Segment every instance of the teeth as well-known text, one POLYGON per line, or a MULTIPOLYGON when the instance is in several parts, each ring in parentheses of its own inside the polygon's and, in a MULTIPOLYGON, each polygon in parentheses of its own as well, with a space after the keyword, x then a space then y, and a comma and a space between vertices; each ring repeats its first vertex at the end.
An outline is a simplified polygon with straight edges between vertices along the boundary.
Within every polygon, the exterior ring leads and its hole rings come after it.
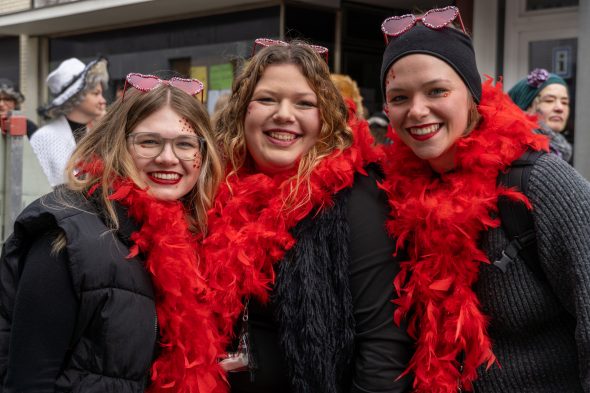
POLYGON ((278 132, 270 132, 269 134, 272 138, 280 140, 287 141, 294 140, 296 137, 296 135, 288 133, 278 132))
POLYGON ((179 174, 167 173, 152 173, 151 175, 156 178, 166 180, 175 180, 180 178, 180 176, 179 174))
POLYGON ((410 128, 410 133, 416 135, 424 135, 432 133, 438 130, 440 126, 438 125, 440 124, 435 124, 425 127, 414 127, 410 128))

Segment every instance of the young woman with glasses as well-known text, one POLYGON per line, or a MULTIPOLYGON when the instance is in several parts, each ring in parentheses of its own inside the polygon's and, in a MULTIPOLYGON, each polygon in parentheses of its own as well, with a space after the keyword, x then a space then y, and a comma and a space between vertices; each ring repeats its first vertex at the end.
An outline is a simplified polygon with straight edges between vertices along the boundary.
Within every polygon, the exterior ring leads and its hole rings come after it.
POLYGON ((229 103, 217 124, 216 132, 228 161, 227 173, 209 216, 209 232, 203 246, 208 282, 212 289, 212 305, 227 353, 220 354, 220 364, 227 372, 230 392, 405 392, 412 382, 406 378, 398 379, 411 354, 412 344, 404 331, 393 324, 393 279, 399 270, 384 226, 387 208, 385 196, 375 184, 379 176, 374 165, 377 159, 366 123, 351 118, 347 126, 347 108, 331 80, 325 59, 327 49, 300 42, 287 43, 258 39, 255 44, 264 46, 250 61, 235 81, 229 103))
POLYGON ((218 369, 210 345, 212 341, 195 338, 216 335, 200 305, 205 294, 196 256, 196 243, 206 230, 206 213, 222 175, 222 169, 205 107, 195 96, 202 88, 200 81, 172 79, 166 82, 152 76, 129 74, 125 97, 115 103, 101 122, 78 145, 68 165, 69 183, 29 205, 17 219, 13 233, 4 246, 0 268, 1 364, 3 391, 68 392, 141 392, 145 390, 187 392, 206 385, 201 377, 218 369))
POLYGON ((455 6, 430 11, 420 17, 411 15, 389 18, 381 25, 388 44, 383 56, 381 79, 386 111, 395 132, 392 145, 386 148, 385 179, 382 186, 388 194, 392 217, 387 226, 392 236, 397 237, 397 253, 407 252, 401 271, 395 280, 397 294, 395 318, 408 324, 408 333, 416 339, 416 350, 407 370, 414 376, 414 389, 421 392, 456 392, 464 390, 482 392, 590 392, 590 254, 590 184, 556 155, 544 154, 538 157, 529 173, 526 192, 507 188, 497 181, 504 171, 516 171, 515 161, 529 151, 549 150, 546 137, 532 133, 537 126, 502 91, 501 83, 481 82, 471 40, 464 30, 450 25, 459 15, 455 6), (524 203, 530 210, 536 243, 531 260, 519 251, 511 255, 510 247, 525 240, 508 237, 505 226, 511 218, 525 224, 520 218, 505 217, 498 205, 503 199, 524 203))

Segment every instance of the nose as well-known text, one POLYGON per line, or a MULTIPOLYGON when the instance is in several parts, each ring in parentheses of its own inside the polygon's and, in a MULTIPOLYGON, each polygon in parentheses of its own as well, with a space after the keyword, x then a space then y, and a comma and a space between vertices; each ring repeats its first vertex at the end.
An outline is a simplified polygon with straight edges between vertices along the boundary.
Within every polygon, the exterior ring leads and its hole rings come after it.
POLYGON ((176 165, 179 161, 179 160, 173 150, 171 142, 166 141, 162 150, 158 156, 156 156, 155 160, 158 164, 167 165, 176 165))
POLYGON ((565 106, 560 100, 557 100, 555 101, 554 110, 558 112, 563 112, 565 110, 565 106))
POLYGON ((100 104, 104 104, 102 105, 106 104, 106 100, 102 94, 100 94, 100 96, 99 100, 100 104))
POLYGON ((294 118, 293 109, 291 103, 286 100, 279 101, 279 103, 276 111, 273 116, 273 119, 279 123, 284 123, 293 122, 294 118))
POLYGON ((407 117, 413 120, 418 120, 423 118, 429 114, 429 109, 427 104, 422 97, 414 97, 411 102, 411 105, 409 109, 407 117))

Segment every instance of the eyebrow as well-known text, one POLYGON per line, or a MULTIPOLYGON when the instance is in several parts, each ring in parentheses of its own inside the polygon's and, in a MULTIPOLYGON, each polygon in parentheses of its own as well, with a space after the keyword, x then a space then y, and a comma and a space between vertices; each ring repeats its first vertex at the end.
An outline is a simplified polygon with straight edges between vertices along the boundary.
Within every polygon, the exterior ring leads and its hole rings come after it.
POLYGON ((547 97, 555 99, 568 99, 569 101, 569 96, 558 96, 554 94, 546 94, 538 97, 541 99, 546 98, 548 98, 547 97))
MULTIPOLYGON (((436 78, 423 83, 422 82, 422 87, 426 87, 432 85, 440 83, 452 83, 451 80, 444 78, 436 78)), ((404 91, 407 89, 394 86, 387 90, 387 92, 391 92, 404 91)))
MULTIPOLYGON (((277 94, 275 90, 263 88, 258 90, 254 91, 252 95, 261 94, 271 94, 269 95, 277 94)), ((311 91, 307 92, 303 92, 293 91, 293 94, 299 97, 306 96, 317 96, 316 92, 311 91)))

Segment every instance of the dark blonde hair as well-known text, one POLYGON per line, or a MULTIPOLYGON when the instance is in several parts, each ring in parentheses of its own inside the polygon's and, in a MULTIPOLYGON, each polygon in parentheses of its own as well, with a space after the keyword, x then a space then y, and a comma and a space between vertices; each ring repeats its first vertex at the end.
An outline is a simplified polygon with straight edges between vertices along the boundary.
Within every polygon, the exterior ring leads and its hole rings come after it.
POLYGON ((118 229, 118 222, 112 203, 108 198, 115 177, 128 178, 141 185, 135 165, 127 147, 127 137, 138 124, 152 114, 167 106, 180 116, 186 119, 195 130, 197 134, 205 139, 202 157, 201 170, 195 187, 182 199, 189 213, 188 219, 192 230, 206 232, 206 213, 211 205, 214 194, 223 175, 222 163, 213 137, 208 113, 199 100, 176 88, 166 85, 162 85, 146 93, 130 88, 125 92, 124 101, 118 100, 110 108, 108 112, 88 135, 83 138, 75 150, 67 165, 68 187, 75 191, 86 192, 95 185, 100 186, 100 198, 105 208, 113 229, 118 229), (96 158, 102 160, 104 167, 103 173, 98 175, 88 174, 77 177, 74 171, 81 165, 96 158))
POLYGON ((360 118, 365 118, 364 108, 362 103, 363 99, 357 84, 350 76, 342 74, 331 74, 330 76, 332 81, 335 85, 339 91, 341 95, 345 98, 351 99, 354 103, 356 107, 356 115, 360 118))
MULTIPOLYGON (((268 66, 290 64, 297 66, 316 95, 321 122, 321 127, 317 143, 301 157, 296 178, 295 188, 290 192, 290 196, 294 196, 301 185, 305 185, 309 189, 309 178, 314 167, 325 157, 336 149, 342 150, 352 145, 352 132, 347 126, 347 109, 341 96, 331 80, 328 65, 309 45, 301 41, 292 41, 288 46, 277 45, 264 48, 253 57, 234 81, 231 96, 228 103, 216 124, 216 134, 218 142, 222 148, 231 170, 228 176, 234 175, 244 166, 253 165, 246 146, 244 122, 247 110, 256 86, 268 66)), ((291 208, 306 201, 292 201, 287 197, 291 208)))
POLYGON ((472 131, 478 127, 482 119, 483 118, 479 112, 477 103, 476 103, 471 94, 468 94, 468 113, 467 126, 463 136, 469 135, 472 131))

